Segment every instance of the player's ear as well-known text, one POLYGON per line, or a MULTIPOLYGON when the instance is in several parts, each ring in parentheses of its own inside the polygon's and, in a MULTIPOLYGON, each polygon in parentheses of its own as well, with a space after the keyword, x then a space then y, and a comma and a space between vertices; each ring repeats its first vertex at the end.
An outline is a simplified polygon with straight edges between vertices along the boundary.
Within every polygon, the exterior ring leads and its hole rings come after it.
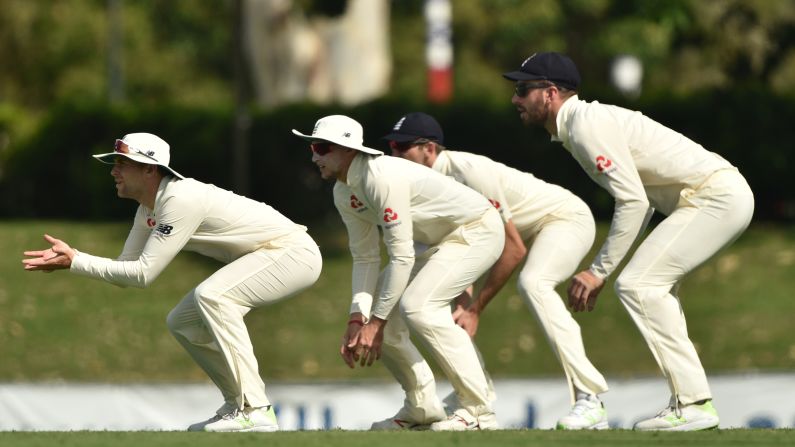
POLYGON ((158 173, 159 171, 159 167, 158 165, 150 164, 144 164, 144 170, 145 174, 149 175, 153 175, 158 173))

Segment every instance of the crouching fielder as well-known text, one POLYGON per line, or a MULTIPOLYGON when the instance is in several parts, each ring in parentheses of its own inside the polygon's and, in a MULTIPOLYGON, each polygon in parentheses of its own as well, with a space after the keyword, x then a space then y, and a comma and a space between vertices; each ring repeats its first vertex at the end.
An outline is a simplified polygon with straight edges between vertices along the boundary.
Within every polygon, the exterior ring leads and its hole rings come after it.
POLYGON ((576 93, 581 78, 574 62, 562 53, 536 53, 524 60, 519 70, 504 74, 505 78, 517 82, 512 100, 525 124, 542 125, 578 162, 591 178, 614 197, 615 205, 610 231, 590 268, 575 275, 569 289, 570 306, 576 311, 593 310, 606 279, 627 256, 631 258, 614 283, 616 293, 642 334, 668 383, 671 395, 668 405, 655 416, 635 424, 635 430, 699 430, 717 427, 719 422, 705 372, 688 332, 678 293, 678 285, 684 277, 742 234, 751 221, 754 207, 753 194, 744 177, 728 161, 681 134, 637 112, 620 107, 581 100, 576 93), (633 242, 640 238, 651 214, 655 209, 666 216, 640 244, 632 256, 628 255, 633 242))
POLYGON ((352 282, 353 302, 351 317, 343 339, 341 354, 351 368, 357 359, 369 365, 383 354, 384 363, 406 392, 405 406, 393 417, 373 424, 372 429, 406 429, 429 425, 432 431, 497 429, 497 421, 490 404, 487 381, 471 339, 454 321, 450 311, 450 303, 496 261, 504 244, 504 232, 498 212, 478 193, 426 167, 394 157, 386 157, 379 151, 362 145, 362 125, 347 116, 333 115, 318 120, 311 135, 293 132, 308 141, 313 152, 312 160, 318 167, 323 178, 334 182, 334 202, 347 229, 353 262, 352 282), (428 365, 410 339, 410 332, 424 344, 450 381, 462 407, 447 418, 435 391, 434 377, 428 365), (380 260, 379 226, 390 261, 379 278, 380 260), (415 256, 414 241, 429 246, 421 255, 415 256))
POLYGON ((114 152, 93 156, 102 162, 114 165, 111 171, 119 197, 132 199, 140 203, 132 227, 120 256, 115 260, 94 256, 80 252, 61 240, 45 235, 45 239, 52 245, 50 249, 24 252, 28 258, 23 260, 25 270, 49 271, 66 268, 79 275, 100 279, 120 286, 147 287, 182 249, 197 252, 227 264, 188 293, 167 316, 169 330, 221 391, 224 403, 210 419, 189 426, 190 431, 276 431, 279 427, 266 392, 243 317, 251 310, 288 297, 312 285, 320 274, 322 261, 318 248, 304 227, 294 223, 270 206, 196 180, 184 177, 169 167, 169 145, 157 136, 146 133, 134 133, 116 141, 114 152))

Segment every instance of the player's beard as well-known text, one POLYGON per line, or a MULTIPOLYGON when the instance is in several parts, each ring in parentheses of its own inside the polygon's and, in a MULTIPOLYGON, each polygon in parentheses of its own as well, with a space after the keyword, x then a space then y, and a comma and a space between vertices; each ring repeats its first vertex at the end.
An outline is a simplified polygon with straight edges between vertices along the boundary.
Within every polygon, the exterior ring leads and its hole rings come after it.
POLYGON ((550 104, 546 102, 539 104, 528 104, 528 106, 523 107, 523 112, 520 116, 525 125, 538 125, 543 126, 546 122, 549 112, 550 104))

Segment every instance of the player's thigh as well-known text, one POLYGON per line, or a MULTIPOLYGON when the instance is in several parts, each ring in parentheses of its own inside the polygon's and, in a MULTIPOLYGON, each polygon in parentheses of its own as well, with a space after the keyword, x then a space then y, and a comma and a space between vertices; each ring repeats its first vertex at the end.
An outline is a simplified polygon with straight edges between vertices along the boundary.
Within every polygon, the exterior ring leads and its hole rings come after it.
POLYGON ((256 307, 275 302, 288 297, 308 287, 316 281, 320 272, 320 258, 309 249, 282 248, 278 249, 262 249, 245 255, 218 270, 198 287, 202 292, 214 296, 221 296, 235 304, 246 307, 256 307))
POLYGON ((425 307, 436 308, 447 306, 454 299, 479 277, 490 268, 499 253, 494 253, 494 248, 485 246, 475 247, 460 243, 444 243, 439 246, 439 250, 430 257, 417 272, 408 285, 401 299, 401 307, 406 311, 415 311, 425 307))
POLYGON ((557 284, 569 278, 577 269, 593 244, 595 230, 592 220, 582 222, 575 220, 557 220, 545 225, 536 235, 529 248, 526 261, 520 273, 520 280, 540 280, 552 282, 557 284))
POLYGON ((750 217, 747 212, 739 212, 733 207, 729 197, 716 197, 697 206, 686 206, 678 208, 658 225, 640 245, 620 276, 622 282, 629 282, 638 286, 672 285, 688 273, 700 265, 739 236, 747 226, 750 217))

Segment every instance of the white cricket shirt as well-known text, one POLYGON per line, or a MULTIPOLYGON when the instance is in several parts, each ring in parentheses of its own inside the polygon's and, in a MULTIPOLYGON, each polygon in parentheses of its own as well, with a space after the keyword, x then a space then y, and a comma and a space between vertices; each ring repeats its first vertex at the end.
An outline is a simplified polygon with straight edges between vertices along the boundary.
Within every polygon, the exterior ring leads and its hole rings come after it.
POLYGON ((102 279, 118 285, 144 287, 153 281, 182 248, 228 263, 269 243, 276 244, 275 240, 306 228, 296 224, 268 205, 193 179, 178 179, 168 175, 160 182, 153 210, 139 206, 121 255, 115 260, 78 252, 72 262, 71 271, 80 275, 102 279))
POLYGON ((472 153, 443 150, 438 155, 433 165, 433 169, 462 183, 485 196, 500 213, 504 223, 512 221, 520 233, 535 225, 545 217, 567 207, 569 200, 576 197, 569 191, 559 186, 545 182, 528 173, 520 171, 484 156, 472 153))
POLYGON ((593 180, 608 191, 615 198, 615 209, 609 233, 590 269, 598 276, 604 278, 614 271, 642 230, 644 220, 650 206, 667 215, 675 209, 679 201, 681 191, 686 188, 697 188, 715 171, 734 168, 729 162, 679 133, 664 126, 638 112, 615 106, 580 100, 576 95, 563 102, 556 119, 558 135, 551 140, 561 142, 593 180))
POLYGON ((361 312, 367 317, 372 306, 374 316, 385 319, 402 295, 408 283, 415 259, 414 241, 430 246, 436 245, 462 225, 479 220, 491 206, 485 198, 473 190, 424 166, 400 158, 384 156, 371 156, 361 153, 354 158, 348 170, 346 182, 337 181, 334 188, 334 202, 347 228, 353 262, 352 285, 353 301, 351 312, 361 312), (383 232, 383 238, 389 257, 380 290, 375 292, 380 269, 379 226, 383 232))

